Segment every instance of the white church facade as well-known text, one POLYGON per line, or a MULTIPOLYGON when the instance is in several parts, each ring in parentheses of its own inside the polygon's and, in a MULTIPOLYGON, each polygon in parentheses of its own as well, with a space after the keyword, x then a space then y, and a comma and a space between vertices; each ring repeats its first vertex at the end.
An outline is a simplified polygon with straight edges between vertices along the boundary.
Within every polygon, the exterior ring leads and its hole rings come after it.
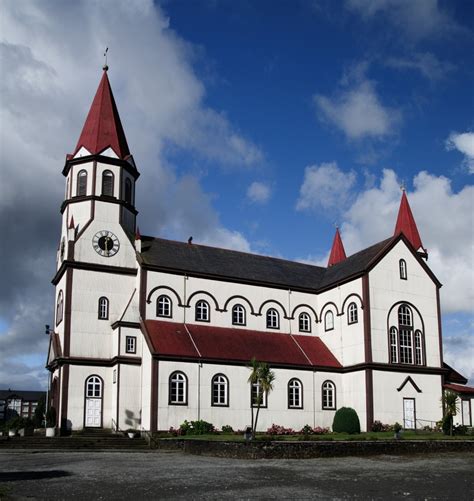
MULTIPOLYGON (((51 404, 56 408, 60 428, 77 430, 85 427, 132 428, 154 431, 177 427, 185 420, 205 419, 219 428, 226 424, 240 430, 249 424, 252 389, 248 383, 250 359, 267 362, 276 375, 273 391, 265 398, 258 429, 265 430, 273 423, 299 429, 305 425, 330 427, 336 410, 344 405, 356 409, 363 430, 370 429, 374 420, 416 428, 442 419, 441 398, 444 385, 464 387, 466 380, 443 362, 439 290, 441 285, 428 266, 427 257, 404 191, 394 235, 347 258, 337 230, 327 268, 185 242, 142 236, 137 231, 135 185, 139 176, 125 136, 105 70, 73 155, 67 155, 63 173, 66 179, 65 199, 61 206, 62 224, 55 277, 55 320, 50 339, 47 366, 50 372, 51 404)), ((462 418, 471 424, 471 402, 468 392, 462 418)))

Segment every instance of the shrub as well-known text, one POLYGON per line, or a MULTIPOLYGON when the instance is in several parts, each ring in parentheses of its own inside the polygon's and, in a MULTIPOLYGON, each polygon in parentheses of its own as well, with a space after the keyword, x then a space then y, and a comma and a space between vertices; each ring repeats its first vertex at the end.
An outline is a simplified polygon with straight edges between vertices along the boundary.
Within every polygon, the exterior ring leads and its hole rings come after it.
POLYGON ((222 432, 225 433, 233 433, 234 431, 232 427, 233 426, 227 425, 223 425, 222 428, 222 432))
POLYGON ((371 430, 373 432, 384 432, 391 431, 393 430, 393 426, 386 424, 384 424, 380 421, 376 420, 372 425, 371 430))
POLYGON ((216 432, 214 425, 203 420, 191 421, 190 423, 186 420, 180 425, 179 429, 175 429, 171 427, 168 432, 174 436, 189 435, 200 435, 214 433, 216 432))
POLYGON ((352 434, 356 433, 360 433, 360 424, 358 416, 356 412, 353 408, 346 407, 342 407, 336 411, 334 418, 332 427, 334 432, 343 432, 352 434))
POLYGON ((291 428, 286 428, 283 426, 272 424, 272 426, 271 427, 267 429, 267 434, 272 436, 277 435, 291 435, 295 434, 295 431, 291 428))
POLYGON ((393 426, 393 430, 395 433, 399 433, 402 429, 401 423, 400 425, 397 421, 393 426))
POLYGON ((329 428, 316 426, 318 427, 313 428, 309 425, 305 425, 298 433, 306 436, 311 435, 320 435, 329 433, 329 428))
POLYGON ((468 427, 460 424, 453 426, 453 435, 467 435, 468 433, 468 427))

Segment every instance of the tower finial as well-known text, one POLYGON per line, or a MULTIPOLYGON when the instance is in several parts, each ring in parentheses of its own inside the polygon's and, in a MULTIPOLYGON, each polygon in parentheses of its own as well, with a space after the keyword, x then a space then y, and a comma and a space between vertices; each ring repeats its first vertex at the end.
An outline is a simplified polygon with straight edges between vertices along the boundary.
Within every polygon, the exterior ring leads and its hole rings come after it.
POLYGON ((107 57, 108 47, 106 47, 104 54, 105 62, 103 68, 104 71, 108 71, 109 68, 107 64, 107 57))
POLYGON ((406 191, 406 185, 404 180, 402 180, 400 186, 401 191, 404 192, 406 191))

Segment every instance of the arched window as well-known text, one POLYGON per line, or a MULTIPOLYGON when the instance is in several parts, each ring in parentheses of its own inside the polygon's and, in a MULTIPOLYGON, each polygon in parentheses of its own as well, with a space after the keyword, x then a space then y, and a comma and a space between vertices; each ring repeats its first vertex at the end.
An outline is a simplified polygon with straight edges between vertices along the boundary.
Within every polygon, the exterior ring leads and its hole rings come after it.
POLYGON ((185 374, 179 371, 175 371, 170 375, 169 380, 169 405, 187 405, 187 378, 185 374))
POLYGON ((406 280, 407 278, 407 265, 405 260, 404 259, 400 259, 399 261, 399 265, 400 279, 402 279, 406 280))
POLYGON ((334 329, 334 317, 333 312, 329 310, 330 311, 327 311, 324 318, 325 330, 325 331, 329 331, 334 329))
POLYGON ((132 204, 132 184, 130 178, 127 177, 125 180, 125 202, 132 204))
POLYGON ((56 325, 59 325, 63 319, 63 293, 61 289, 58 294, 57 300, 56 311, 56 325))
POLYGON ((87 174, 86 170, 81 170, 77 175, 77 180, 76 195, 79 196, 85 196, 87 193, 87 174))
POLYGON ((408 364, 413 364, 413 341, 412 337, 413 333, 413 318, 411 309, 406 305, 401 305, 398 310, 399 332, 400 361, 401 363, 408 364))
POLYGON ((109 300, 105 297, 100 297, 98 303, 98 319, 102 319, 107 320, 109 317, 109 300))
POLYGON ((311 332, 311 323, 309 314, 305 312, 304 312, 299 315, 299 331, 302 332, 311 332))
POLYGON ((232 308, 232 324, 237 325, 246 325, 246 311, 245 309, 242 305, 238 304, 232 308))
POLYGON ((229 406, 228 395, 228 381, 227 377, 222 374, 216 374, 212 379, 211 385, 212 387, 212 397, 211 402, 212 406, 229 406))
POLYGON ((336 409, 336 391, 335 384, 331 381, 325 381, 322 386, 322 409, 336 409))
POLYGON ((270 308, 267 312, 266 317, 266 324, 267 328, 275 329, 279 329, 279 313, 274 308, 270 308))
POLYGON ((196 321, 209 322, 210 320, 210 308, 208 303, 204 300, 201 300, 196 303, 195 312, 195 317, 196 321))
POLYGON ((90 376, 86 381, 86 397, 91 398, 101 398, 102 396, 102 381, 100 377, 96 376, 90 376))
POLYGON ((348 324, 353 324, 358 322, 358 312, 357 305, 353 302, 351 303, 350 303, 348 307, 347 318, 348 324))
POLYGON ((398 331, 396 327, 391 327, 390 330, 389 334, 390 338, 390 362, 393 363, 398 363, 398 331))
POLYGON ((422 333, 420 330, 416 330, 415 333, 415 364, 418 365, 423 365, 423 338, 422 333))
POLYGON ((288 386, 288 408, 295 409, 295 408, 299 409, 303 408, 302 389, 302 382, 298 379, 294 378, 289 381, 288 386))
POLYGON ((109 170, 105 170, 102 175, 102 195, 111 196, 115 195, 114 194, 114 174, 109 170))
POLYGON ((159 317, 171 317, 172 315, 172 302, 170 298, 166 295, 162 295, 157 298, 156 307, 156 315, 159 317))

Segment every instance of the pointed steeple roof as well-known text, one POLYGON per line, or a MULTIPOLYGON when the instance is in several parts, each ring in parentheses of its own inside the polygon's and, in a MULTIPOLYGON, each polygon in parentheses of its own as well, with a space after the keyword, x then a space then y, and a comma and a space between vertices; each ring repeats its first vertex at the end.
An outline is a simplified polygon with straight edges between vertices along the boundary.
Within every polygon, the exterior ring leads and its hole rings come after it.
POLYGON ((404 188, 403 191, 401 201, 396 224, 394 234, 394 236, 398 236, 402 232, 417 251, 421 249, 425 252, 417 227, 416 223, 414 218, 404 188))
POLYGON ((85 147, 91 154, 99 154, 109 147, 112 148, 119 158, 123 159, 130 155, 127 142, 113 95, 107 73, 107 67, 104 67, 104 72, 96 93, 74 152, 73 156, 78 152, 81 147, 85 147))
POLYGON ((328 267, 332 266, 346 259, 345 250, 342 241, 339 230, 339 228, 336 228, 336 232, 334 238, 331 251, 328 262, 328 267))

